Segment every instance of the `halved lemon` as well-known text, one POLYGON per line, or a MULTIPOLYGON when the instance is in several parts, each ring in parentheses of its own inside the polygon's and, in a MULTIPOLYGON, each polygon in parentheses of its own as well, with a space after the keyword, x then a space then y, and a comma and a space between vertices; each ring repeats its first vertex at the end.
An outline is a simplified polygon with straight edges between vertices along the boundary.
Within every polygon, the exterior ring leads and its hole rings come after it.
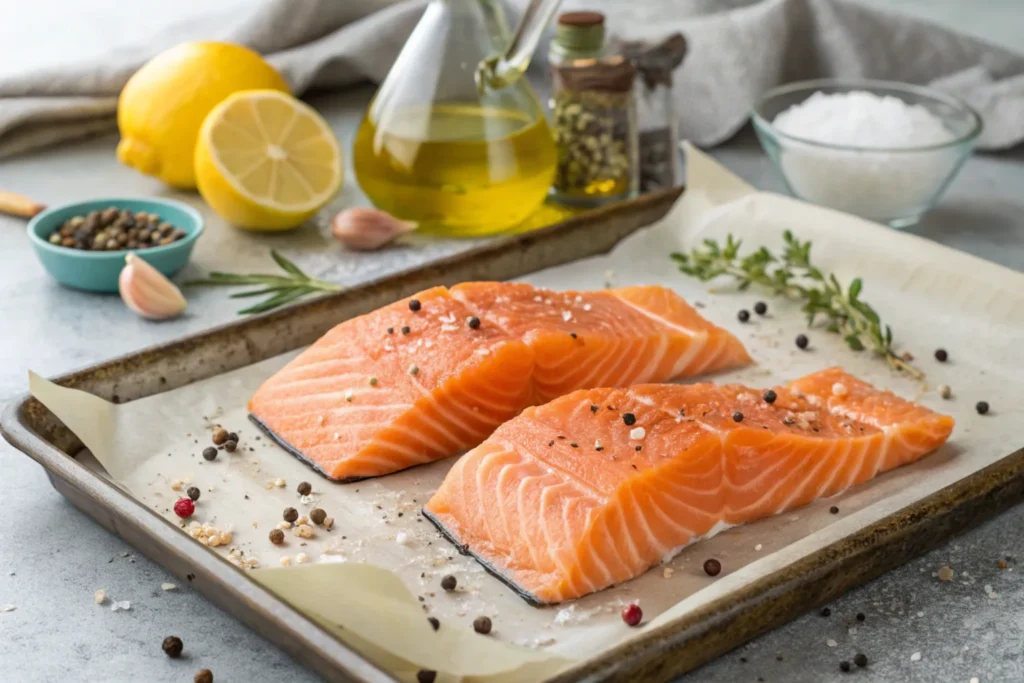
POLYGON ((254 90, 236 93, 217 105, 204 120, 195 150, 195 173, 199 192, 218 215, 236 226, 260 230, 282 230, 296 227, 311 217, 337 194, 343 182, 342 154, 333 130, 315 110, 288 94, 270 90, 254 90))

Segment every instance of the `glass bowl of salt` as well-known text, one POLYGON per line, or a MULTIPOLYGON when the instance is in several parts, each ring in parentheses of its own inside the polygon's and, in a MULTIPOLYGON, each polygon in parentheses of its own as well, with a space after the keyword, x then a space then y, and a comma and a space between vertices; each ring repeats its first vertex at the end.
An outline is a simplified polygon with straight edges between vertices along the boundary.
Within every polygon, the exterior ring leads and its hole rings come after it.
POLYGON ((895 82, 872 80, 818 79, 787 84, 765 92, 755 104, 751 119, 763 148, 779 170, 791 193, 798 198, 900 228, 912 226, 934 205, 972 151, 983 125, 980 115, 959 99, 934 89, 895 82))

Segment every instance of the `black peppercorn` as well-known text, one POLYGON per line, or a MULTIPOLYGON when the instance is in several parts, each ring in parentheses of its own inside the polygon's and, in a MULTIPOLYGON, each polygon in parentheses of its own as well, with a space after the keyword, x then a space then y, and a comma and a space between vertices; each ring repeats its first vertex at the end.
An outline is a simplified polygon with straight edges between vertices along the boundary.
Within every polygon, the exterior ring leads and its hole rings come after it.
POLYGON ((297 487, 297 492, 301 495, 305 496, 310 494, 312 490, 311 484, 308 482, 300 482, 297 487))
POLYGON ((840 509, 836 506, 831 506, 829 510, 830 514, 838 514, 840 509))
POLYGON ((212 672, 208 669, 202 669, 196 673, 194 677, 194 683, 213 683, 214 680, 212 672))
POLYGON ((183 653, 183 642, 178 636, 168 636, 163 640, 162 647, 163 650, 168 657, 177 658, 183 653))
POLYGON ((394 333, 394 328, 392 327, 388 327, 386 331, 388 333, 386 334, 393 335, 394 333))
POLYGON ((315 524, 319 525, 323 524, 323 523, 326 518, 326 513, 323 509, 315 508, 309 512, 309 516, 310 520, 315 524))
POLYGON ((809 343, 809 340, 807 336, 803 334, 799 334, 796 338, 795 342, 797 347, 801 349, 806 349, 809 343))
POLYGON ((233 440, 229 440, 223 443, 224 450, 230 453, 231 452, 235 452, 237 449, 237 441, 233 440))
POLYGON ((187 489, 187 494, 189 498, 193 501, 197 501, 200 497, 201 492, 197 487, 193 486, 187 489))
POLYGON ((990 408, 989 404, 985 401, 979 401, 976 405, 976 410, 978 414, 983 415, 987 414, 990 408))
POLYGON ((401 333, 404 335, 408 335, 411 331, 410 327, 408 326, 403 326, 401 329, 401 333))
POLYGON ((275 529, 271 530, 269 534, 269 541, 275 545, 279 545, 283 543, 285 539, 285 535, 281 529, 275 529))
POLYGON ((744 323, 749 321, 750 315, 749 311, 745 309, 741 309, 737 314, 737 317, 739 321, 744 323))
POLYGON ((216 448, 212 447, 208 447, 203 450, 202 455, 204 459, 208 461, 212 461, 216 459, 218 452, 216 448))
POLYGON ((492 622, 490 618, 485 616, 481 616, 476 618, 473 623, 473 627, 476 632, 485 635, 490 633, 492 629, 492 622))
POLYGON ((827 617, 831 616, 831 609, 827 607, 825 607, 821 609, 820 614, 822 617, 827 617))
POLYGON ((636 418, 634 414, 630 413, 624 413, 622 416, 624 422, 626 426, 633 426, 636 422, 636 418))
POLYGON ((863 667, 867 666, 868 662, 868 658, 863 653, 859 653, 854 656, 853 660, 854 664, 859 667, 863 667))
POLYGON ((863 622, 867 619, 864 613, 857 613, 855 619, 859 622, 863 622))
POLYGON ((595 404, 592 404, 590 408, 591 412, 593 413, 597 413, 599 409, 599 406, 595 404))
POLYGON ((777 398, 777 393, 770 389, 764 392, 763 397, 764 401, 770 404, 774 403, 777 398))
POLYGON ((436 678, 437 674, 432 670, 422 669, 417 672, 417 683, 435 683, 436 678))
POLYGON ((439 620, 435 617, 428 617, 428 621, 432 626, 434 631, 439 630, 440 626, 439 620))
POLYGON ((477 329, 480 327, 481 323, 480 319, 475 316, 471 316, 467 322, 468 326, 472 329, 477 329))
POLYGON ((409 299, 408 306, 411 311, 416 312, 420 311, 422 307, 421 302, 416 299, 409 299))
POLYGON ((237 442, 240 440, 238 434, 234 432, 230 432, 228 436, 228 440, 237 442))
POLYGON ((722 567, 720 561, 714 558, 710 558, 704 562, 703 569, 708 576, 717 576, 721 571, 722 567))
POLYGON ((946 350, 940 348, 935 351, 934 355, 936 359, 940 362, 946 362, 948 359, 948 354, 946 350))
POLYGON ((849 661, 844 660, 839 663, 839 667, 841 671, 845 672, 849 672, 851 670, 851 666, 849 661))
POLYGON ((446 591, 452 591, 456 589, 457 583, 456 577, 452 575, 447 575, 442 578, 441 583, 441 587, 446 591))
POLYGON ((732 418, 734 421, 738 423, 743 421, 744 417, 742 413, 738 411, 737 411, 733 413, 732 418))
POLYGON ((753 308, 755 313, 762 316, 766 314, 767 310, 767 304, 764 302, 756 302, 753 308))
POLYGON ((295 508, 291 507, 286 507, 283 512, 283 519, 290 523, 294 523, 298 518, 298 512, 295 508))

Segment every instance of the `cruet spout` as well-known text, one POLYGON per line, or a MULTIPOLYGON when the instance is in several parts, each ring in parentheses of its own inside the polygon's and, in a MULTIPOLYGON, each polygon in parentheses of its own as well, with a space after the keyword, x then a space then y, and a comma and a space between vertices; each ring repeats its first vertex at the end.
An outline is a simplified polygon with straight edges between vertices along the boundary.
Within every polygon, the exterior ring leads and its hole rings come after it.
POLYGON ((562 0, 530 0, 516 29, 504 53, 500 55, 491 55, 480 62, 475 73, 476 83, 479 91, 483 92, 487 89, 497 90, 508 86, 519 80, 527 69, 543 33, 562 0))

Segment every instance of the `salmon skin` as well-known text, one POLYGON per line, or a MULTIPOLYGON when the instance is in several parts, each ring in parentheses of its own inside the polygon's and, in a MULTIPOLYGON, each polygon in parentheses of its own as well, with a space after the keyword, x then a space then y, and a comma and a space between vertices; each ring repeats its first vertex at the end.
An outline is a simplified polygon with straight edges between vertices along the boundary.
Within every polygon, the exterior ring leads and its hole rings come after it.
POLYGON ((431 289, 338 325, 258 388, 249 405, 250 415, 275 441, 331 479, 347 482, 386 474, 460 453, 481 443, 498 426, 525 408, 577 389, 663 381, 747 364, 751 360, 739 340, 704 319, 678 295, 662 287, 638 287, 590 292, 556 292, 513 283, 479 282, 431 289))
POLYGON ((485 442, 459 459, 423 511, 444 535, 533 604, 553 604, 577 598, 630 579, 678 553, 685 546, 722 529, 786 511, 838 493, 890 469, 912 462, 942 446, 954 427, 953 419, 874 387, 834 367, 774 388, 775 400, 769 403, 762 392, 739 385, 640 385, 625 389, 604 388, 578 391, 524 412, 498 428, 485 442))

